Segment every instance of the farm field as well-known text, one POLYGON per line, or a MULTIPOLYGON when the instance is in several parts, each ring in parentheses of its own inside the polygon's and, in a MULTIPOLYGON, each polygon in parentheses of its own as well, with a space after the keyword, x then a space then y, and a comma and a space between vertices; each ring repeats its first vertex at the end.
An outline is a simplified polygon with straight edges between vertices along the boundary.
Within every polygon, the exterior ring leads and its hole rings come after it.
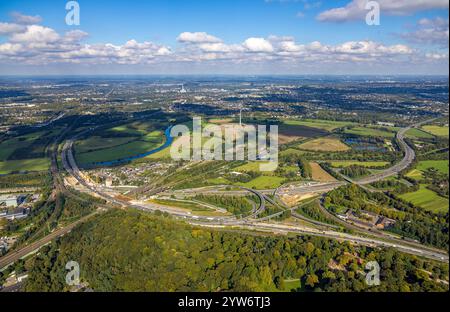
POLYGON ((90 163, 106 161, 110 161, 117 160, 136 155, 144 153, 153 149, 161 145, 155 143, 143 141, 134 141, 127 144, 123 145, 116 146, 109 148, 86 153, 81 153, 76 155, 77 160, 81 163, 90 163))
POLYGON ((285 144, 293 141, 302 139, 307 138, 312 138, 317 137, 324 136, 328 134, 328 132, 324 130, 303 125, 289 124, 284 123, 279 126, 279 138, 280 144, 285 144))
POLYGON ((428 126, 423 126, 422 129, 427 132, 437 136, 449 137, 449 127, 430 125, 426 125, 428 126))
POLYGON ((50 165, 50 160, 46 158, 37 158, 35 159, 12 160, 6 161, 0 161, 0 174, 8 174, 14 172, 37 171, 44 171, 49 169, 50 165))
POLYGON ((424 139, 430 139, 434 137, 433 135, 427 132, 421 130, 419 129, 413 128, 406 132, 406 136, 410 138, 415 138, 419 139, 423 138, 424 139))
POLYGON ((312 179, 316 181, 325 182, 333 182, 337 180, 322 168, 318 163, 314 162, 310 162, 311 171, 312 175, 312 179))
POLYGON ((352 165, 357 165, 365 167, 383 167, 389 164, 389 162, 381 161, 369 161, 365 162, 361 161, 332 161, 330 162, 333 167, 340 168, 348 167, 352 165))
POLYGON ((449 208, 449 203, 448 199, 440 196, 434 192, 427 189, 425 185, 421 185, 419 190, 415 192, 400 195, 400 199, 401 198, 412 203, 417 206, 421 207, 424 209, 434 212, 447 212, 449 208))
POLYGON ((293 148, 289 148, 285 150, 280 152, 280 156, 295 155, 302 155, 306 152, 298 150, 293 148))
POLYGON ((111 148, 112 147, 126 144, 135 140, 137 138, 130 137, 106 138, 95 136, 81 141, 77 141, 75 144, 75 148, 76 152, 81 153, 85 153, 103 149, 111 148))
POLYGON ((54 136, 59 133, 59 130, 54 130, 52 131, 40 131, 31 133, 17 137, 12 138, 4 141, 0 143, 0 161, 13 160, 24 159, 24 155, 27 159, 36 158, 40 158, 44 156, 44 152, 45 148, 51 141, 54 136), (35 155, 37 157, 30 157, 30 154, 35 155))
POLYGON ((260 165, 263 164, 267 164, 267 162, 250 161, 240 166, 234 168, 233 171, 242 172, 251 172, 249 171, 259 172, 260 170, 260 165))
POLYGON ((209 119, 208 122, 214 124, 226 124, 233 123, 234 120, 231 118, 222 118, 224 119, 216 118, 211 118, 213 119, 209 119))
POLYGON ((344 133, 362 136, 379 137, 389 138, 393 138, 395 134, 395 132, 390 132, 383 130, 375 128, 369 127, 357 127, 349 129, 348 129, 344 131, 344 133))
POLYGON ((434 168, 438 170, 439 172, 447 174, 449 173, 449 161, 447 160, 427 160, 423 161, 420 161, 417 166, 417 170, 424 171, 430 168, 434 168))
POLYGON ((75 156, 78 162, 84 164, 117 160, 145 153, 163 144, 164 136, 162 132, 154 129, 152 124, 139 122, 127 124, 104 130, 99 134, 77 142, 75 145, 75 156))
POLYGON ((350 149, 350 147, 341 142, 339 139, 333 138, 321 138, 306 142, 298 146, 302 149, 304 150, 322 152, 339 152, 346 151, 350 149))
POLYGON ((318 120, 314 120, 306 119, 304 120, 288 120, 284 121, 284 124, 289 125, 293 125, 306 126, 308 127, 320 129, 331 132, 335 129, 340 128, 347 126, 354 125, 354 123, 350 122, 340 121, 318 120))

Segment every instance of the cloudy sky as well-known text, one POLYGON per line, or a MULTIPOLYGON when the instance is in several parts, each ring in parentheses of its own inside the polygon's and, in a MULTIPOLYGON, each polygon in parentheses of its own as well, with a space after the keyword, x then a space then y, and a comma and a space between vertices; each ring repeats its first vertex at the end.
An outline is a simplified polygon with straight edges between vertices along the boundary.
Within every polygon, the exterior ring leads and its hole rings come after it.
POLYGON ((448 0, 377 0, 380 7, 380 26, 369 26, 366 22, 368 0, 148 0, 79 0, 80 12, 80 25, 67 25, 65 20, 67 12, 65 6, 68 1, 58 0, 0 0, 0 74, 373 74, 448 74, 449 37, 448 0))

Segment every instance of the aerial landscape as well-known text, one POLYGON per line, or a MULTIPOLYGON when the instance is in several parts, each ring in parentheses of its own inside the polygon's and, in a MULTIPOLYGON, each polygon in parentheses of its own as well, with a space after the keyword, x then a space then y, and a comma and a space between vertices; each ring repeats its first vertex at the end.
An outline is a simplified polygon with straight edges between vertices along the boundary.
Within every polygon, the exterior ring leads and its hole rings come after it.
POLYGON ((59 8, 47 0, 38 5, 26 0, 0 4, 0 292, 304 292, 449 292, 449 150, 448 1, 371 1, 380 4, 381 25, 370 25, 362 1, 337 1, 333 4, 315 1, 248 0, 210 3, 194 1, 136 2, 129 8, 122 0, 105 7, 105 1, 63 1, 59 8), (189 14, 169 27, 163 21, 178 5, 189 14), (251 21, 239 21, 222 32, 216 24, 224 24, 223 14, 239 19, 244 10, 251 21), (101 27, 117 12, 117 30, 101 27), (139 21, 144 12, 162 21, 139 21), (332 26, 338 30, 333 38, 326 32, 332 26), (274 26, 263 23, 273 13, 274 26))

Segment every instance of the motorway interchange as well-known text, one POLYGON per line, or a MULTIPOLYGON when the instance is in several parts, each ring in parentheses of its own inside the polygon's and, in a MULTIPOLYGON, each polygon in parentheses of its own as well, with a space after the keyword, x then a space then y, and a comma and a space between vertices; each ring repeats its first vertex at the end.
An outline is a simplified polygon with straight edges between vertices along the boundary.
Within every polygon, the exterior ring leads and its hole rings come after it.
MULTIPOLYGON (((379 231, 371 232, 358 229, 365 236, 346 234, 332 230, 334 226, 319 224, 329 229, 319 230, 313 227, 287 225, 276 223, 268 223, 269 220, 283 213, 287 210, 293 210, 299 207, 289 208, 270 198, 267 194, 272 194, 276 199, 280 189, 259 191, 242 187, 239 192, 250 192, 259 197, 259 207, 252 212, 250 216, 239 218, 228 216, 215 217, 198 215, 178 209, 161 205, 147 203, 143 204, 131 203, 116 198, 106 193, 102 187, 91 182, 79 169, 73 155, 73 145, 76 137, 65 142, 62 152, 62 160, 65 170, 90 192, 118 206, 138 209, 144 211, 154 211, 158 210, 186 220, 193 225, 211 227, 234 227, 279 233, 299 233, 338 239, 371 246, 377 246, 392 247, 405 252, 441 261, 448 261, 448 256, 446 252, 422 245, 413 241, 406 241, 379 231), (284 211, 262 218, 257 217, 265 208, 265 201, 277 206, 283 205, 284 211)), ((397 134, 397 139, 404 152, 404 158, 398 163, 380 173, 375 174, 355 182, 351 182, 363 186, 397 174, 409 166, 415 157, 414 151, 404 140, 405 133, 413 127, 418 127, 433 120, 429 120, 401 129, 397 134)), ((322 183, 299 187, 289 187, 289 193, 310 193, 323 194, 345 184, 347 182, 336 182, 332 183, 322 183)), ((180 191, 198 194, 206 192, 219 192, 216 187, 212 189, 208 188, 185 190, 180 191)), ((318 225, 316 221, 300 216, 304 221, 318 225)), ((355 230, 355 227, 340 220, 345 225, 355 230)))
MULTIPOLYGON (((231 228, 242 229, 279 234, 285 234, 289 233, 323 237, 374 247, 390 247, 395 248, 403 252, 447 263, 449 259, 447 252, 423 245, 417 242, 403 239, 380 231, 370 231, 357 227, 338 218, 329 212, 320 204, 322 211, 342 226, 352 230, 356 234, 350 234, 336 231, 337 226, 319 222, 298 214, 293 211, 299 207, 287 208, 278 197, 281 190, 293 194, 303 194, 307 193, 324 194, 347 183, 355 183, 365 188, 369 184, 386 178, 395 175, 409 166, 415 157, 414 151, 404 140, 405 132, 414 127, 419 127, 430 120, 401 129, 397 134, 397 139, 404 152, 404 158, 397 164, 381 172, 357 181, 350 180, 328 183, 321 183, 298 186, 286 186, 273 190, 256 190, 245 188, 238 190, 227 191, 231 194, 241 194, 252 193, 259 198, 259 205, 253 209, 252 213, 244 218, 237 218, 233 216, 203 216, 172 207, 150 203, 131 203, 117 198, 107 193, 101 186, 91 182, 78 167, 73 154, 73 146, 80 134, 64 142, 61 152, 61 158, 64 169, 71 176, 89 193, 105 200, 109 205, 100 205, 97 212, 54 232, 40 240, 0 258, 0 268, 4 268, 21 258, 37 250, 57 237, 64 235, 80 223, 111 205, 123 208, 131 208, 149 212, 162 211, 196 226, 215 228, 231 228), (295 225, 270 222, 270 220, 287 211, 291 211, 293 217, 303 221, 302 225, 295 225), (282 208, 284 211, 261 218, 257 217, 265 210, 265 202, 282 208), (267 195, 273 195, 273 199, 267 195)), ((71 195, 65 186, 57 165, 56 157, 58 143, 57 139, 52 150, 52 173, 55 179, 55 188, 71 195)), ((176 192, 196 194, 226 193, 219 187, 212 188, 188 189, 176 192)), ((174 194, 175 192, 168 190, 163 190, 164 194, 174 194)))

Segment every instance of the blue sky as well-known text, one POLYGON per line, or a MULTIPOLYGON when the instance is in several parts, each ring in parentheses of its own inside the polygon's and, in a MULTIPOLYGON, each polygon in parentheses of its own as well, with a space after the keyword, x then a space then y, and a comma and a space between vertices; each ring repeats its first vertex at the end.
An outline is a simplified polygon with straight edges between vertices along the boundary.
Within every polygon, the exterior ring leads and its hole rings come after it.
MULTIPOLYGON (((0 2, 0 22, 12 24, 11 12, 19 12, 24 15, 41 17, 40 25, 50 28, 62 36, 66 33, 75 30, 80 30, 86 33, 79 45, 111 44, 119 46, 132 39, 138 42, 150 42, 170 48, 174 55, 187 44, 176 40, 182 32, 198 33, 204 32, 217 38, 226 45, 241 44, 249 38, 292 37, 297 46, 319 41, 323 46, 336 47, 346 42, 370 41, 387 47, 397 45, 406 45, 417 53, 439 55, 439 60, 448 62, 448 1, 446 9, 441 0, 428 0, 435 5, 420 7, 405 7, 402 12, 393 12, 391 8, 381 6, 381 24, 377 26, 368 26, 363 19, 350 18, 342 21, 318 20, 321 13, 337 8, 346 8, 352 0, 327 1, 303 0, 155 0, 148 1, 138 0, 121 1, 117 0, 79 0, 81 11, 81 26, 69 26, 65 24, 65 1, 45 0, 14 0, 0 2), (439 22, 439 28, 447 27, 447 36, 430 42, 414 33, 419 30, 418 22, 425 19, 430 21, 444 21, 444 25, 439 22)), ((11 33, 1 35, 0 27, 0 43, 11 43, 11 33)), ((46 67, 35 60, 30 64, 30 68, 46 67)), ((222 60, 229 57, 216 56, 214 60, 220 60, 222 70, 226 64, 222 60)), ((3 60, 3 68, 9 71, 11 67, 3 60)), ((268 70, 270 66, 267 60, 261 66, 268 70)), ((304 54, 298 53, 292 56, 308 58, 304 54)), ((430 65, 435 71, 442 66, 430 65)), ((403 2, 406 0, 390 0, 390 2, 403 2)), ((422 64, 417 71, 425 71, 422 64)), ((250 63, 255 64, 255 53, 250 63)), ((113 60, 110 68, 117 65, 113 60)), ((420 0, 407 0, 411 2, 420 2, 420 0)), ((2 61, 0 48, 0 70, 2 61)), ((430 23, 429 28, 436 26, 430 23)), ((205 70, 209 64, 204 64, 205 70)), ((366 0, 353 0, 357 2, 366 0)))

